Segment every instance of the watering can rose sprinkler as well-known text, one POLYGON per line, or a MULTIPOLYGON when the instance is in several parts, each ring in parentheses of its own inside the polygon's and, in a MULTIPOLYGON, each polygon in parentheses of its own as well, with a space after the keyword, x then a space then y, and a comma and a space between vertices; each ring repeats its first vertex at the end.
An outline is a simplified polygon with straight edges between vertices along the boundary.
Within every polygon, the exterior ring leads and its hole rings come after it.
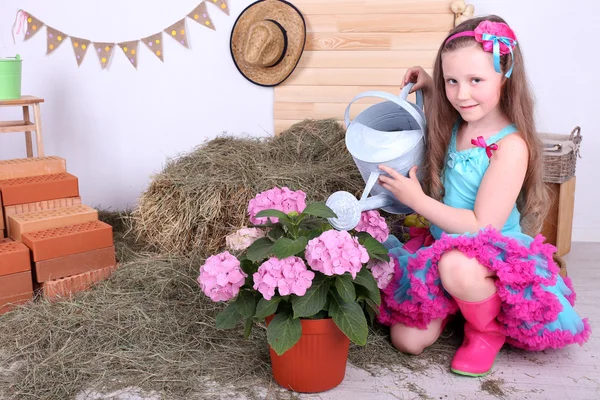
POLYGON ((359 94, 350 102, 345 112, 346 135, 345 139, 346 145, 366 185, 360 199, 345 191, 334 192, 326 201, 326 205, 334 211, 337 217, 328 219, 330 224, 337 230, 350 230, 358 225, 363 211, 378 209, 395 214, 409 214, 414 211, 398 201, 392 193, 378 184, 378 178, 383 172, 377 167, 382 164, 392 168, 404 176, 408 176, 408 172, 414 165, 421 166, 425 151, 425 135, 426 123, 423 108, 423 94, 419 89, 416 93, 416 104, 407 101, 408 95, 414 84, 409 82, 402 90, 399 96, 379 91, 370 91, 359 94), (370 107, 363 111, 351 122, 349 116, 350 108, 353 102, 363 97, 377 97, 387 100, 370 107))

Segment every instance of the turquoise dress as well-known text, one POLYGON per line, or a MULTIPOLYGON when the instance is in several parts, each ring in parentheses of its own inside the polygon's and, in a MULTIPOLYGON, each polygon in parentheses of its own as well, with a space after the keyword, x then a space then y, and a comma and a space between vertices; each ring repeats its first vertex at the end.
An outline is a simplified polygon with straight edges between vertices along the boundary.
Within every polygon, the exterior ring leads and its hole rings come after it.
MULTIPOLYGON (((553 259, 556 248, 545 242, 541 234, 534 238, 523 233, 520 224, 520 214, 515 204, 503 228, 499 231, 491 226, 474 233, 462 234, 447 234, 435 225, 431 226, 430 232, 435 240, 428 246, 424 245, 413 253, 407 250, 397 238, 391 235, 385 244, 395 264, 394 278, 382 292, 382 301, 378 321, 389 326, 399 323, 424 330, 433 319, 443 319, 459 310, 456 301, 443 289, 436 264, 445 252, 456 249, 477 260, 495 273, 497 290, 503 304, 498 318, 507 336, 507 343, 528 350, 541 350, 549 348, 559 348, 572 343, 583 344, 589 337, 591 330, 587 320, 581 318, 574 310, 575 295, 570 278, 564 278, 559 275, 559 269, 553 259)), ((455 150, 458 121, 453 128, 443 176, 445 190, 444 203, 453 207, 473 210, 478 189, 489 165, 492 152, 501 145, 500 140, 517 130, 511 123, 487 141, 480 137, 478 146, 460 151, 455 150)))

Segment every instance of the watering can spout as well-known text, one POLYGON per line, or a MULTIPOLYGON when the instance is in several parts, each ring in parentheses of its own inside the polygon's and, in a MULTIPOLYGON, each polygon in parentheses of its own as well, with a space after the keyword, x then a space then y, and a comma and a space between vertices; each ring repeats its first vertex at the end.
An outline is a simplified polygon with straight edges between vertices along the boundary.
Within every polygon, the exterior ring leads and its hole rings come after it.
POLYGON ((329 223, 337 230, 350 230, 355 228, 360 221, 362 212, 387 207, 393 203, 393 198, 383 193, 363 199, 359 200, 349 192, 339 191, 332 194, 326 202, 326 205, 333 210, 337 217, 335 218, 328 218, 329 223))

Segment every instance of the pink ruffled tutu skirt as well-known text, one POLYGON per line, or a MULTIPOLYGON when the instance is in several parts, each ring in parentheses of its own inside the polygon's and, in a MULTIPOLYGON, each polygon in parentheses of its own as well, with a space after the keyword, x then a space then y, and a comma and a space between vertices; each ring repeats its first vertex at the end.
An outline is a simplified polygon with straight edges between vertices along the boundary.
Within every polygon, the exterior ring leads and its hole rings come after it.
POLYGON ((399 323, 424 330, 433 319, 442 319, 458 311, 457 302, 444 290, 439 277, 437 264, 443 254, 455 248, 495 272, 497 290, 503 304, 498 318, 507 336, 507 343, 519 348, 538 351, 550 348, 558 348, 574 343, 583 344, 592 332, 587 319, 583 319, 574 311, 575 295, 570 278, 559 276, 559 269, 553 259, 555 247, 546 243, 541 235, 534 238, 519 232, 502 233, 490 227, 472 235, 449 235, 444 233, 430 245, 410 253, 393 235, 384 243, 395 262, 395 273, 393 279, 382 292, 382 302, 378 319, 380 323, 390 326, 399 323))

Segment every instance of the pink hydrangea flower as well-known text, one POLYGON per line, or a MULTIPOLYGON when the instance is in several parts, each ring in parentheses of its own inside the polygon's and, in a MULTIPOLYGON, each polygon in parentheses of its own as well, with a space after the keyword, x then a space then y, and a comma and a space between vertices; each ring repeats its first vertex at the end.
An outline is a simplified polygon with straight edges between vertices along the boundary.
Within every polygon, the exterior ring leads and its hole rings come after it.
POLYGON ((357 238, 352 236, 346 231, 329 230, 322 233, 320 236, 309 241, 305 251, 305 255, 308 265, 314 270, 319 271, 328 276, 334 275, 342 275, 348 271, 354 279, 357 273, 361 270, 363 263, 369 262, 369 256, 367 250, 359 243, 357 238))
POLYGON ((384 218, 380 216, 379 212, 376 210, 369 210, 361 213, 361 218, 358 224, 354 229, 359 232, 367 232, 377 240, 382 243, 386 241, 389 235, 389 228, 384 218))
POLYGON ((266 233, 262 230, 257 228, 250 228, 244 227, 226 237, 226 244, 229 249, 234 250, 244 250, 248 248, 251 244, 259 238, 264 237, 266 233))
POLYGON ((280 260, 273 256, 260 265, 257 271, 253 276, 254 282, 254 289, 259 291, 266 300, 270 300, 275 294, 275 289, 278 289, 280 295, 285 296, 291 294, 295 294, 299 296, 303 296, 311 285, 315 275, 313 271, 308 270, 304 262, 301 258, 295 256, 291 256, 280 260))
POLYGON ((200 273, 197 279, 203 292, 215 302, 222 301, 227 301, 233 298, 239 293, 240 287, 244 284, 247 274, 241 269, 239 260, 227 251, 207 258, 205 262, 200 268, 200 273))
POLYGON ((377 283, 378 288, 382 290, 386 288, 391 281, 394 275, 394 268, 395 270, 393 259, 388 262, 377 260, 372 260, 366 265, 371 271, 377 283))
MULTIPOLYGON (((482 36, 486 33, 500 37, 506 37, 516 41, 516 36, 512 29, 505 23, 486 21, 482 21, 474 30, 475 38, 478 42, 483 43, 483 49, 489 52, 493 52, 493 41, 487 40, 483 40, 482 36)), ((499 42, 499 51, 501 55, 508 54, 510 53, 510 49, 505 43, 499 42)))
MULTIPOLYGON (((254 199, 251 199, 248 206, 248 212, 250 221, 254 224, 261 224, 266 223, 267 217, 256 218, 256 214, 262 210, 271 209, 275 209, 283 212, 287 214, 293 211, 301 213, 306 207, 306 193, 300 190, 293 191, 286 187, 280 188, 275 186, 274 188, 257 194, 254 199)), ((269 217, 273 223, 277 223, 279 218, 269 217)))

